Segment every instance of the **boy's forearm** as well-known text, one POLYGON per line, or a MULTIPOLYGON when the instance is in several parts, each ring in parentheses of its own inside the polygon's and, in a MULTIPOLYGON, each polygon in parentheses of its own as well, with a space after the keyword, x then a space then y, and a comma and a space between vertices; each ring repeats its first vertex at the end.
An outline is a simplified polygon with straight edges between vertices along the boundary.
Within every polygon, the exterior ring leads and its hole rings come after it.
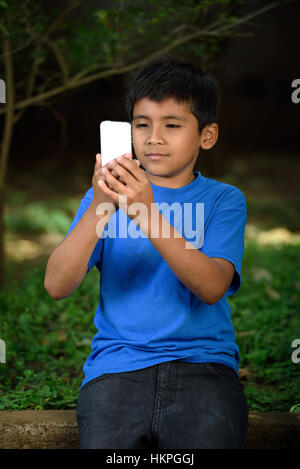
POLYGON ((86 211, 78 223, 69 234, 52 253, 48 261, 45 276, 44 285, 50 296, 56 299, 62 299, 68 296, 80 285, 88 270, 88 262, 99 239, 107 223, 113 212, 109 212, 107 216, 96 214, 96 208, 92 203, 86 211))
MULTIPOLYGON (((224 284, 223 274, 221 269, 217 262, 213 259, 207 256, 197 249, 183 237, 174 228, 155 206, 152 208, 158 212, 152 219, 152 225, 154 220, 158 220, 159 232, 159 237, 151 237, 151 215, 148 216, 148 220, 141 223, 140 228, 148 237, 151 242, 161 255, 181 282, 188 288, 200 299, 208 304, 213 304, 221 298, 225 292, 223 292, 224 284), (170 233, 170 237, 163 237, 161 233, 170 233), (185 248, 188 243, 192 249, 185 248), (175 232, 177 237, 173 237, 175 232)), ((156 232, 158 226, 152 227, 152 233, 156 232)))

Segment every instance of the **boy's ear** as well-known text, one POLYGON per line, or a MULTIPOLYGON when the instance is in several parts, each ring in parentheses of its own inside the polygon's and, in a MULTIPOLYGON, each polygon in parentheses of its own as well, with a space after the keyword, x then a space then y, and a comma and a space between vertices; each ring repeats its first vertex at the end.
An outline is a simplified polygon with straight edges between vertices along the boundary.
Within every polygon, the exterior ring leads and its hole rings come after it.
POLYGON ((218 125, 215 123, 214 123, 206 125, 201 132, 200 143, 200 147, 203 149, 207 149, 207 150, 213 147, 217 141, 218 137, 218 125))

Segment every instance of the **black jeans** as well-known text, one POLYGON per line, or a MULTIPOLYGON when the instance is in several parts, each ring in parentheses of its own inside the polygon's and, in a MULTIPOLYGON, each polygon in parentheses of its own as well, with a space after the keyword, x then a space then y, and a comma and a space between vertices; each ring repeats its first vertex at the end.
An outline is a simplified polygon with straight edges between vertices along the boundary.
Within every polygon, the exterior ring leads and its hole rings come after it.
POLYGON ((244 392, 244 388, 234 370, 221 364, 211 363, 200 364, 177 361, 170 361, 135 371, 102 375, 83 386, 80 392, 77 407, 77 421, 80 437, 80 449, 189 449, 245 448, 248 422, 248 406, 244 392))

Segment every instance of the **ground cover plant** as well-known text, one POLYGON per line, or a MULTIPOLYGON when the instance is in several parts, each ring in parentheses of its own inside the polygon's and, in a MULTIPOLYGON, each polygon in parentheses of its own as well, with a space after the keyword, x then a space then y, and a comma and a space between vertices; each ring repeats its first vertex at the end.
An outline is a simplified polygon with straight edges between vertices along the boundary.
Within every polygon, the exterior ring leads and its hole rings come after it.
MULTIPOLYGON (((10 283, 10 289, 0 293, 0 309, 6 313, 1 325, 1 335, 5 338, 7 350, 7 363, 1 365, 0 397, 0 409, 63 409, 75 407, 82 375, 83 362, 90 352, 90 343, 95 330, 93 323, 93 316, 97 305, 99 276, 95 268, 91 271, 77 291, 71 297, 58 301, 52 300, 43 289, 44 265, 29 270, 24 278, 10 283)), ((289 411, 293 407, 297 411, 297 405, 300 401, 300 365, 291 360, 292 351, 291 344, 299 331, 299 316, 297 312, 297 301, 299 306, 300 275, 294 269, 295 258, 299 256, 299 249, 295 246, 282 246, 276 250, 249 243, 246 250, 243 272, 244 283, 238 295, 230 299, 233 320, 242 357, 240 368, 241 377, 244 383, 250 409, 260 411, 289 411)))
MULTIPOLYGON (((30 260, 25 256, 23 262, 12 257, 7 265, 7 277, 5 286, 0 292, 0 336, 6 342, 6 363, 0 363, 0 409, 14 410, 35 409, 75 409, 80 385, 83 378, 82 366, 90 351, 91 340, 96 330, 92 321, 98 303, 99 287, 99 275, 96 268, 92 269, 78 289, 68 298, 58 301, 53 300, 44 289, 43 281, 47 257, 46 253, 39 253, 36 259, 30 260)), ((248 202, 248 222, 242 271, 242 285, 238 293, 229 298, 236 335, 241 354, 240 374, 251 411, 300 411, 300 364, 292 360, 292 342, 300 337, 300 268, 299 236, 292 236, 285 241, 268 243, 262 238, 272 226, 281 226, 280 214, 285 213, 284 226, 291 229, 289 223, 299 231, 293 208, 284 198, 279 205, 273 197, 272 211, 270 208, 272 198, 264 205, 261 201, 260 208, 261 219, 257 219, 258 213, 255 207, 255 200, 245 188, 248 202), (260 231, 252 224, 254 217, 260 231), (282 209, 285 203, 289 210, 282 209)), ((38 203, 29 199, 22 190, 14 190, 6 213, 7 243, 11 243, 17 252, 21 238, 38 240, 44 233, 62 236, 66 233, 78 203, 78 196, 45 199, 38 203), (26 207, 22 211, 18 207, 26 207)))

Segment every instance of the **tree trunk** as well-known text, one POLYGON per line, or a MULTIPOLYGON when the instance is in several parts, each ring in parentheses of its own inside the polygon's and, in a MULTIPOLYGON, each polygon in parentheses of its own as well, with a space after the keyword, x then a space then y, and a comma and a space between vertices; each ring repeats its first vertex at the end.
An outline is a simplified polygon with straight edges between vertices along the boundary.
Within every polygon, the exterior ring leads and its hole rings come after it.
POLYGON ((0 289, 2 285, 3 285, 5 276, 5 262, 4 243, 4 195, 2 190, 0 188, 0 289))
POLYGON ((6 88, 6 98, 5 121, 3 136, 1 147, 0 166, 0 288, 3 284, 5 275, 5 262, 4 239, 4 223, 5 181, 7 170, 7 164, 10 151, 14 125, 14 103, 15 99, 14 92, 14 85, 13 64, 11 54, 9 39, 5 39, 3 49, 4 57, 6 88))

